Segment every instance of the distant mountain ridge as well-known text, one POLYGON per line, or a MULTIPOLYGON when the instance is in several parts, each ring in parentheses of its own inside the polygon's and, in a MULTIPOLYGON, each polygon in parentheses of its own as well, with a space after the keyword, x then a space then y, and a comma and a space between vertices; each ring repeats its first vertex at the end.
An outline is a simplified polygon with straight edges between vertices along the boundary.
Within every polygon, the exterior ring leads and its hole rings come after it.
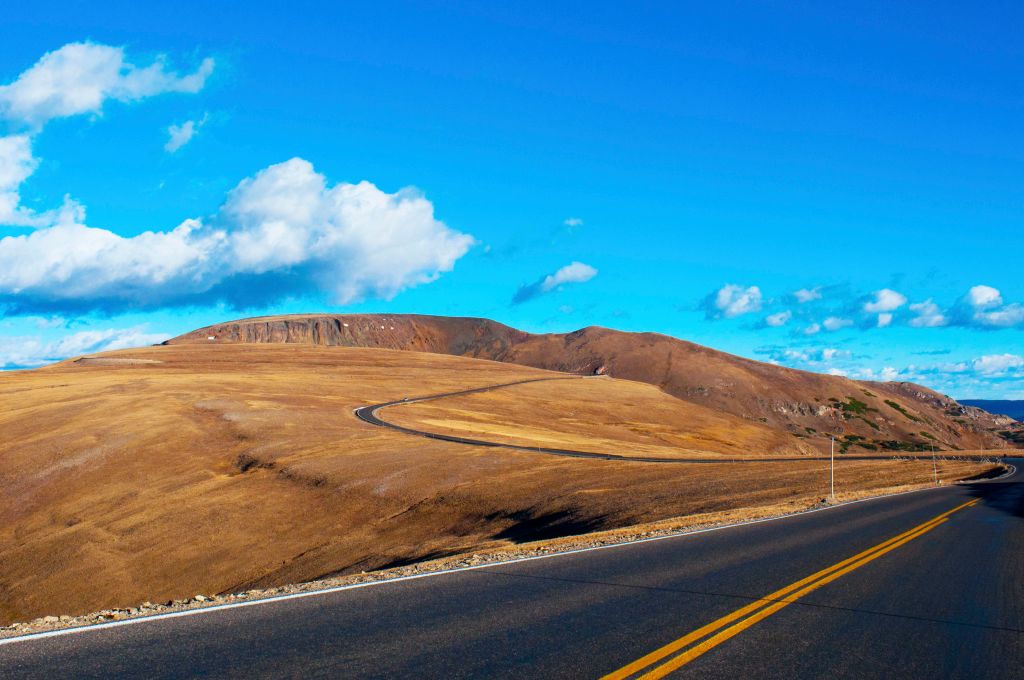
POLYGON ((982 409, 992 414, 1003 415, 1013 418, 1019 421, 1024 420, 1024 400, 995 400, 965 399, 958 402, 964 405, 971 406, 982 409))
POLYGON ((344 314, 311 314, 252 318, 212 325, 169 340, 166 344, 211 343, 293 343, 421 351, 486 359, 578 374, 608 374, 614 377, 653 384, 674 397, 765 424, 787 432, 824 451, 832 434, 836 435, 842 451, 924 451, 936 448, 959 450, 1004 448, 1024 439, 1024 426, 1011 418, 961 404, 947 396, 913 383, 857 381, 754 361, 656 333, 633 333, 592 326, 564 334, 531 334, 488 319, 415 315, 344 314))

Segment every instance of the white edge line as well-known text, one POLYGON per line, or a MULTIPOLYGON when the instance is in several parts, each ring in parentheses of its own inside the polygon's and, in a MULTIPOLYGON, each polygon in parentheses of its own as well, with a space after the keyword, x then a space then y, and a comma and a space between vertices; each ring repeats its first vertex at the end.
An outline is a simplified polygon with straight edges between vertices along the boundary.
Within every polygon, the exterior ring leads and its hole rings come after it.
MULTIPOLYGON (((338 586, 317 590, 273 596, 265 598, 151 615, 121 620, 54 630, 0 639, 0 646, 20 642, 81 633, 161 620, 190 616, 237 608, 268 604, 368 587, 386 585, 394 583, 537 560, 671 539, 683 538, 700 534, 786 519, 861 503, 922 492, 951 489, 956 484, 930 487, 858 499, 827 506, 798 511, 793 513, 647 538, 512 559, 367 582, 338 586)), ((1010 465, 1005 475, 980 482, 989 482, 1015 475, 1017 471, 1016 466, 1010 465)))

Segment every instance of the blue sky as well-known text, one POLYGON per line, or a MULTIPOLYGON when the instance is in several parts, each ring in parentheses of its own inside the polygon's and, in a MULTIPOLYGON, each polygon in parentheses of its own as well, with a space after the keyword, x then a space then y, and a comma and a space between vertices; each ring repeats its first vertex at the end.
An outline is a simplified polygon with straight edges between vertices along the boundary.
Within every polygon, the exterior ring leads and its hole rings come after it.
POLYGON ((0 368, 32 366, 69 355, 149 342, 228 318, 283 312, 370 311, 486 316, 538 333, 593 325, 662 332, 746 356, 817 371, 921 382, 958 397, 1024 398, 1024 258, 1020 246, 1024 45, 1015 32, 1024 12, 1013 5, 870 4, 714 3, 715 7, 537 3, 497 9, 457 3, 342 5, 252 3, 243 12, 183 1, 169 5, 66 3, 7 9, 0 26, 0 368))

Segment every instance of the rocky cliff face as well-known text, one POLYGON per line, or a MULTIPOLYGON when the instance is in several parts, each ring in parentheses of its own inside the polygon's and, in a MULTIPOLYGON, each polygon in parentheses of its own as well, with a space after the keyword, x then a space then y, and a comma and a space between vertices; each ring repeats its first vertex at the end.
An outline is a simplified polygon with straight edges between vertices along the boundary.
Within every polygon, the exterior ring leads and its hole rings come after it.
POLYGON ((486 319, 399 315, 306 315, 253 318, 214 325, 173 339, 167 343, 294 343, 420 351, 487 359, 580 374, 606 373, 614 377, 654 384, 675 397, 785 430, 822 449, 834 434, 842 451, 924 451, 932 448, 958 450, 1009 447, 1024 434, 1024 424, 958 403, 923 386, 906 383, 857 382, 841 377, 806 372, 753 361, 655 333, 627 333, 593 326, 566 334, 533 335, 486 319))

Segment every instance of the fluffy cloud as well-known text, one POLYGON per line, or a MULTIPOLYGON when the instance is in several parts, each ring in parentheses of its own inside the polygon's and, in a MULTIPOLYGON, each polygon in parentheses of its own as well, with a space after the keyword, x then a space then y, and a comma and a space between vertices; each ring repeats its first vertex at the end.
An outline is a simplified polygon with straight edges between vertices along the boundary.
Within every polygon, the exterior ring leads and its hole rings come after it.
POLYGON ((822 298, 821 287, 816 287, 811 289, 806 288, 797 290, 793 293, 793 297, 797 300, 797 302, 802 304, 818 300, 822 298))
POLYGON ((564 220, 563 224, 568 227, 573 228, 579 227, 584 224, 584 220, 580 218, 576 217, 571 217, 564 220))
POLYGON ((980 357, 973 362, 973 368, 978 372, 984 375, 991 376, 1002 375, 1013 369, 1018 369, 1024 366, 1024 357, 1007 353, 995 355, 987 355, 980 357))
POLYGON ((193 73, 182 76, 168 69, 165 57, 161 55, 150 65, 141 68, 126 61, 123 48, 86 42, 69 44, 47 54, 10 84, 0 87, 0 117, 37 129, 51 119, 89 113, 99 116, 106 100, 128 102, 167 92, 195 93, 201 89, 214 68, 214 59, 206 58, 193 73))
POLYGON ((40 227, 84 220, 84 209, 66 195, 62 206, 53 210, 37 212, 20 205, 20 186, 36 169, 39 163, 32 153, 32 138, 50 119, 88 113, 99 115, 106 100, 132 101, 164 92, 195 92, 202 88, 214 65, 213 59, 206 59, 194 73, 182 77, 168 71, 163 56, 147 67, 140 68, 126 62, 122 48, 88 43, 72 43, 46 55, 9 85, 0 86, 0 120, 6 120, 13 128, 24 127, 28 132, 0 137, 0 225, 40 227))
POLYGON ((823 328, 828 331, 836 331, 854 324, 851 320, 834 316, 825 319, 822 323, 823 328))
POLYGON ((986 309, 1002 305, 1003 301, 1000 291, 992 287, 985 285, 978 285, 971 288, 966 295, 966 299, 970 306, 976 309, 986 309))
POLYGON ((188 220, 169 232, 147 232, 130 238, 77 223, 63 223, 28 234, 0 239, 0 303, 15 312, 100 310, 109 312, 123 309, 221 301, 239 308, 303 294, 322 292, 340 304, 371 296, 389 298, 406 288, 431 281, 448 270, 474 243, 471 236, 454 231, 434 218, 432 203, 412 188, 389 194, 368 183, 329 185, 308 161, 296 158, 267 168, 236 186, 218 213, 207 220, 188 220))
POLYGON ((898 379, 900 375, 899 371, 893 367, 884 367, 880 372, 879 378, 883 381, 893 381, 898 379))
POLYGON ((1024 328, 1024 304, 1005 301, 999 289, 985 285, 978 285, 971 288, 951 306, 943 307, 930 298, 910 304, 906 295, 890 288, 879 289, 867 295, 860 295, 841 286, 832 286, 827 301, 822 293, 823 287, 806 288, 795 291, 788 296, 790 304, 783 306, 784 298, 763 298, 759 288, 729 285, 704 299, 702 306, 708 319, 725 319, 768 306, 767 316, 759 323, 759 327, 776 327, 800 321, 802 330, 794 330, 795 334, 813 335, 825 331, 832 331, 852 326, 865 330, 903 325, 913 328, 934 328, 948 326, 960 326, 991 330, 1009 328, 1024 328))
POLYGON ((762 306, 762 293, 758 286, 745 287, 733 284, 727 284, 716 292, 708 296, 702 304, 708 318, 733 318, 741 315, 760 311, 762 306))
POLYGON ((525 285, 519 288, 512 300, 512 304, 520 304, 556 290, 566 284, 580 283, 587 282, 599 273, 595 268, 580 262, 572 262, 553 273, 545 276, 534 283, 525 285))
POLYGON ((910 326, 917 328, 927 328, 944 326, 948 324, 948 320, 939 307, 930 299, 920 303, 911 304, 908 309, 916 315, 909 322, 910 326))
POLYGON ((169 137, 163 148, 170 153, 174 153, 191 141, 191 140, 199 130, 208 121, 208 115, 204 114, 202 118, 198 120, 189 120, 179 125, 170 125, 167 130, 169 137))
POLYGON ((866 302, 863 306, 864 311, 871 314, 892 312, 900 308, 907 302, 907 298, 903 295, 893 290, 885 288, 875 292, 873 300, 866 302))
POLYGON ((20 185, 37 170, 39 162, 32 152, 32 138, 24 133, 16 135, 0 136, 0 225, 27 227, 37 227, 78 218, 84 213, 82 207, 69 197, 65 196, 62 206, 49 211, 37 212, 20 204, 20 185))
POLYGON ((1024 305, 1017 303, 1005 304, 1002 296, 999 290, 986 285, 979 285, 971 288, 961 301, 953 308, 951 315, 957 325, 970 325, 988 329, 1009 328, 1024 325, 1024 305))
POLYGON ((832 363, 837 360, 848 359, 853 355, 849 350, 844 350, 833 348, 806 349, 790 347, 768 346, 755 349, 756 354, 766 355, 775 363, 781 363, 814 367, 832 363))
POLYGON ((166 340, 169 336, 165 334, 155 334, 147 332, 145 328, 139 327, 117 329, 90 330, 73 333, 54 342, 47 343, 35 337, 8 337, 0 336, 0 369, 21 368, 31 368, 74 356, 112 350, 152 345, 166 340))
POLYGON ((20 206, 19 186, 37 169, 38 162, 32 154, 31 141, 28 135, 12 135, 0 138, 0 224, 23 226, 31 226, 36 218, 26 209, 20 206))

